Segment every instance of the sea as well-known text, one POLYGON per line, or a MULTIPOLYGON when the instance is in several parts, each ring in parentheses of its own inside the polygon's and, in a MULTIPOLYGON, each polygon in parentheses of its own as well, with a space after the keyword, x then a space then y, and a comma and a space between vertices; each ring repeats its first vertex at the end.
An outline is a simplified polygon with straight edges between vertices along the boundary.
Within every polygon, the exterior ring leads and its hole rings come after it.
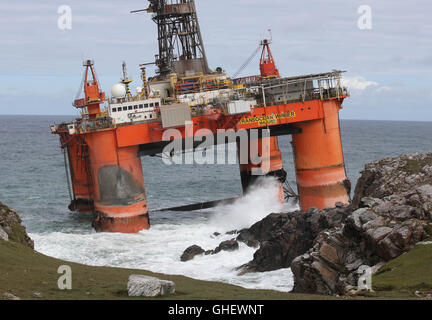
MULTIPOLYGON (((91 215, 70 212, 67 207, 70 201, 63 156, 57 136, 50 133, 50 124, 73 120, 75 116, 10 116, 0 115, 0 201, 12 208, 19 213, 30 236, 34 241, 36 250, 46 255, 88 265, 122 267, 147 270, 160 273, 183 275, 197 279, 228 283, 247 288, 291 291, 293 284, 293 276, 289 268, 269 272, 238 275, 237 268, 251 260, 255 251, 242 243, 236 252, 221 252, 215 255, 199 256, 189 262, 181 262, 180 257, 184 250, 195 243, 206 250, 213 249, 221 242, 233 238, 225 232, 248 227, 273 212, 296 210, 297 204, 279 204, 277 200, 277 185, 270 178, 263 185, 231 204, 198 211, 160 211, 160 209, 206 201, 225 199, 241 195, 240 175, 237 164, 201 165, 168 165, 159 157, 143 157, 142 162, 147 198, 150 211, 151 229, 135 234, 97 233, 91 228, 91 215)), ((342 140, 347 174, 354 187, 365 164, 374 160, 414 152, 427 152, 432 150, 432 122, 409 122, 341 120, 342 140)), ((289 183, 296 191, 293 158, 289 136, 281 136, 279 142, 289 183)))

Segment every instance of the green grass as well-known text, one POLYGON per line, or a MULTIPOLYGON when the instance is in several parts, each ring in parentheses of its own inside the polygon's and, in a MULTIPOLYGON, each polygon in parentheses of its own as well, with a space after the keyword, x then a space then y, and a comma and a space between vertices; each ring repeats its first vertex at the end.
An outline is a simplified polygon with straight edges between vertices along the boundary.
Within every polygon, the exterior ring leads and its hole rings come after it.
MULTIPOLYGON (((152 299, 198 300, 202 299, 215 300, 295 300, 338 299, 333 297, 316 295, 281 293, 277 291, 245 289, 237 286, 216 282, 202 281, 180 276, 158 274, 147 271, 107 267, 93 267, 64 261, 43 255, 19 243, 0 240, 0 299, 6 291, 24 299, 47 299, 54 300, 83 299, 87 300, 96 299, 147 299, 145 298, 128 298, 126 287, 129 275, 136 274, 155 276, 162 279, 175 281, 176 285, 176 294, 152 299), (72 268, 72 290, 59 290, 57 286, 58 279, 61 275, 57 273, 58 267, 66 264, 72 268), (34 292, 42 293, 42 298, 33 297, 34 292)), ((432 245, 420 245, 409 252, 388 263, 373 277, 373 293, 361 293, 354 297, 343 297, 339 299, 419 299, 413 293, 418 290, 422 292, 432 292, 432 245)))
POLYGON ((266 290, 251 290, 228 284, 196 280, 181 276, 172 276, 152 273, 148 271, 105 267, 94 267, 62 261, 36 252, 18 243, 0 240, 0 300, 5 291, 24 299, 129 299, 126 287, 129 275, 136 274, 155 276, 162 279, 175 281, 176 285, 176 294, 157 299, 203 299, 216 300, 221 299, 236 300, 249 299, 253 300, 262 299, 328 299, 332 297, 292 294, 266 290), (72 290, 59 290, 57 286, 58 279, 61 275, 57 273, 58 267, 65 264, 72 268, 72 290), (36 298, 31 295, 35 292, 42 292, 43 298, 36 298))
POLYGON ((432 290, 432 245, 418 245, 415 248, 393 260, 380 269, 377 274, 373 277, 373 286, 376 291, 399 291, 402 293, 413 292, 417 290, 432 290))

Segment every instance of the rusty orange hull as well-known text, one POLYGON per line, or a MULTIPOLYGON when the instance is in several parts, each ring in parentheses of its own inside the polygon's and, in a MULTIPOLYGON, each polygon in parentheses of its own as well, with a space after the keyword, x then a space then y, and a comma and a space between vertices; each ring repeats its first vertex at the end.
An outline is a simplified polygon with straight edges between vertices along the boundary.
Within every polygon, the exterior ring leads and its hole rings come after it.
POLYGON ((321 209, 332 207, 338 202, 346 204, 349 202, 350 184, 346 176, 339 124, 339 118, 338 113, 341 107, 341 102, 335 100, 323 102, 323 118, 299 123, 295 125, 303 131, 298 134, 293 134, 293 148, 294 154, 298 189, 299 193, 301 208, 303 210, 313 207, 321 209))
POLYGON ((93 198, 96 215, 93 225, 97 231, 131 233, 135 233, 143 229, 150 228, 141 161, 138 155, 138 146, 118 148, 116 139, 115 130, 106 130, 96 131, 86 135, 86 141, 89 147, 89 159, 91 171, 91 176, 94 188, 93 198))
POLYGON ((88 212, 92 212, 93 208, 92 199, 93 187, 92 182, 88 175, 88 165, 85 154, 86 150, 86 146, 83 142, 82 137, 78 136, 73 136, 67 147, 67 152, 73 195, 74 193, 74 198, 68 208, 73 211, 88 212))

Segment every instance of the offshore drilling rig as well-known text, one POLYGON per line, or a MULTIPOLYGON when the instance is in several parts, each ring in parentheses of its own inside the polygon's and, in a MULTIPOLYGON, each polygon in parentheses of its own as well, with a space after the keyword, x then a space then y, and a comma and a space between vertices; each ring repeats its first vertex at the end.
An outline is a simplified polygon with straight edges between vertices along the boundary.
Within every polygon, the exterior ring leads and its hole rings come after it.
POLYGON ((337 202, 348 203, 350 184, 346 176, 339 125, 339 111, 345 98, 349 96, 346 88, 341 86, 341 71, 291 77, 281 77, 277 68, 267 40, 261 41, 260 75, 232 79, 220 67, 214 71, 209 68, 193 0, 149 0, 149 8, 132 12, 146 11, 152 14, 153 21, 157 24, 159 52, 155 57, 154 63, 158 69, 155 77, 147 78, 146 64, 141 65, 142 87, 137 88, 137 93, 132 95, 125 62, 123 66, 123 79, 111 88, 111 97, 107 97, 100 87, 92 60, 84 61, 85 72, 82 84, 83 98, 74 100, 73 105, 81 111, 81 118, 73 122, 50 126, 52 133, 59 135, 64 154, 71 197, 70 210, 94 213, 93 227, 99 231, 133 233, 150 227, 140 156, 160 154, 173 138, 167 140, 163 138, 165 131, 175 128, 179 131, 183 149, 187 149, 186 138, 204 128, 210 135, 216 135, 219 130, 233 130, 237 132, 249 132, 253 129, 265 129, 270 136, 259 136, 256 153, 263 157, 257 165, 250 154, 245 163, 240 162, 240 175, 244 193, 258 177, 254 170, 266 167, 270 169, 261 172, 277 178, 281 184, 285 181, 286 173, 283 168, 277 137, 291 133, 299 197, 301 209, 333 207, 337 202))

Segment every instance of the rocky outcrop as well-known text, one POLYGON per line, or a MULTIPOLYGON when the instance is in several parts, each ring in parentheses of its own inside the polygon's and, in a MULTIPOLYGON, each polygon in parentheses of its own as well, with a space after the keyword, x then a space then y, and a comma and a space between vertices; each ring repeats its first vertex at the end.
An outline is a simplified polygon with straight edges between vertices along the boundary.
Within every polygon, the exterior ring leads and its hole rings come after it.
POLYGON ((128 295, 132 297, 136 297, 140 296, 149 297, 163 296, 169 294, 175 294, 175 283, 171 281, 161 280, 157 278, 143 275, 130 275, 127 286, 128 295))
POLYGON ((248 229, 240 231, 236 239, 251 246, 259 245, 259 249, 255 252, 253 260, 239 268, 240 273, 275 270, 281 268, 291 267, 295 282, 293 291, 299 293, 329 294, 328 295, 353 293, 365 271, 375 272, 386 262, 410 250, 417 243, 431 236, 432 224, 432 153, 427 154, 410 154, 395 158, 384 159, 367 164, 357 184, 352 204, 346 206, 340 205, 333 209, 318 210, 313 208, 305 212, 296 212, 271 214, 248 229))
POLYGON ((318 235, 314 240, 313 246, 304 254, 299 256, 293 261, 291 266, 295 281, 293 292, 328 294, 346 294, 351 291, 357 286, 359 278, 362 274, 361 270, 371 266, 372 273, 378 270, 380 265, 410 250, 417 243, 430 236, 427 232, 430 228, 432 219, 432 153, 427 154, 409 154, 394 158, 384 159, 367 164, 357 184, 352 205, 352 212, 347 217, 341 226, 326 230, 318 235))
MULTIPOLYGON (((358 280, 364 273, 360 270, 370 267, 379 266, 384 262, 392 259, 411 249, 416 243, 426 238, 425 226, 427 225, 427 221, 408 220, 401 222, 397 222, 367 208, 360 208, 349 215, 342 226, 326 230, 318 235, 315 239, 312 247, 304 254, 296 258, 290 265, 295 278, 294 292, 326 294, 345 294, 358 285, 358 280)), ((379 269, 375 267, 374 272, 379 269)))
POLYGON ((354 207, 358 207, 362 198, 369 197, 381 199, 388 196, 412 191, 414 187, 419 187, 425 185, 432 185, 432 153, 415 153, 403 155, 395 158, 387 158, 375 161, 366 165, 356 185, 353 201, 354 207))
POLYGON ((20 223, 22 222, 18 214, 7 206, 0 202, 0 227, 7 235, 8 240, 11 241, 18 242, 27 246, 34 248, 34 243, 32 239, 28 235, 25 227, 20 223))
POLYGON ((294 258, 304 253, 311 247, 316 236, 323 230, 333 227, 339 226, 348 214, 349 210, 348 206, 339 206, 335 208, 320 211, 314 208, 309 210, 305 213, 299 211, 286 213, 271 214, 262 220, 254 224, 251 228, 242 230, 236 239, 249 245, 259 243, 260 247, 255 253, 253 260, 239 268, 240 273, 269 271, 289 267, 294 258))

